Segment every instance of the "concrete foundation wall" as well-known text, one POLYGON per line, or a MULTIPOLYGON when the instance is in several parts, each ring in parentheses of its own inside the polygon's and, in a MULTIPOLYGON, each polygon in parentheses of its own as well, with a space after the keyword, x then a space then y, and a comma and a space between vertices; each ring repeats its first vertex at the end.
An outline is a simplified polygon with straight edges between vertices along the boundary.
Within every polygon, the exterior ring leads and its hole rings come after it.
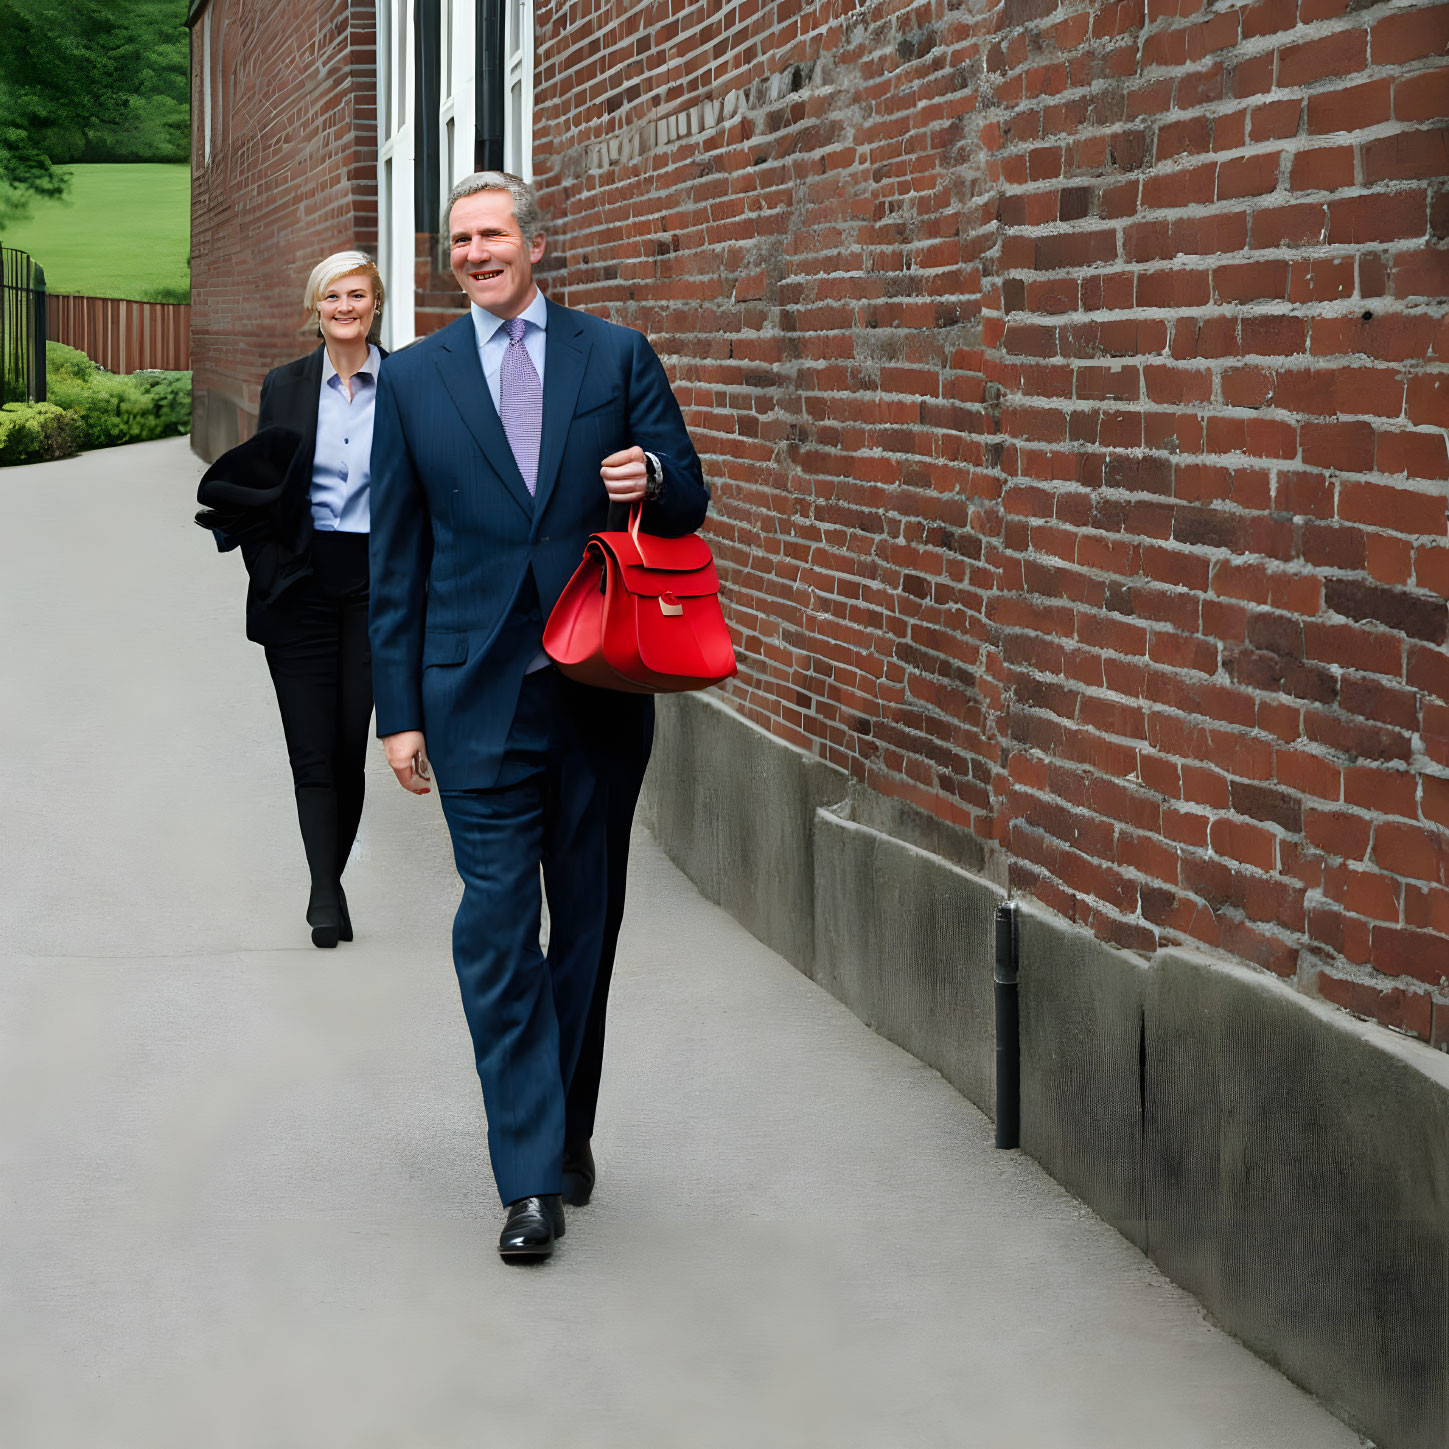
POLYGON ((931 854, 824 810, 814 820, 816 979, 868 1025, 938 1071, 981 1110, 994 1114, 995 1096, 992 920, 1001 892, 931 854))
POLYGON ((1384 1448, 1442 1449, 1449 1440, 1449 1275, 1449 1057, 1304 997, 1261 972, 1181 951, 1163 951, 1146 977, 1143 1185, 1148 1254, 1250 1346, 1358 1423, 1384 1448))
POLYGON ((711 694, 660 697, 653 754, 640 805, 640 817, 706 897, 724 907, 754 935, 808 975, 814 975, 814 820, 817 809, 844 801, 848 794, 848 775, 782 743, 742 719, 711 694))
POLYGON ((1027 900, 1019 912, 1021 1096, 1021 1146, 1058 1180, 1146 1252, 1148 1245, 1143 1223, 1142 1148, 1142 1081, 1143 1005, 1148 966, 1141 958, 1100 943, 1092 934, 1027 900))
MULTIPOLYGON (((1104 945, 1089 932, 1026 900, 1020 918, 1022 1148, 1191 1292, 1227 1328, 1388 1449, 1442 1449, 1449 1440, 1449 1057, 1305 997, 1265 974, 1223 959, 1167 949, 1148 959, 1104 945)), ((990 922, 1001 891, 989 881, 875 826, 886 817, 838 772, 772 738, 711 697, 664 699, 642 813, 661 844, 705 892, 874 1027, 935 1068, 989 1114, 995 1105, 990 922)))

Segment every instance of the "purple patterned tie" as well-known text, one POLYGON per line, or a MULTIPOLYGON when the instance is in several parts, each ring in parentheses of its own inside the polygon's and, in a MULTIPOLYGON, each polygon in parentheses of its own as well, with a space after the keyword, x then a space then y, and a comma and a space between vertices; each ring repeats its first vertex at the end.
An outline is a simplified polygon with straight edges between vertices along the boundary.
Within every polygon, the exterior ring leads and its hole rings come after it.
POLYGON ((536 492, 541 433, 542 398, 540 377, 523 341, 526 324, 522 317, 515 317, 506 323, 509 339, 500 370, 500 405, 501 419, 517 465, 530 494, 536 492))

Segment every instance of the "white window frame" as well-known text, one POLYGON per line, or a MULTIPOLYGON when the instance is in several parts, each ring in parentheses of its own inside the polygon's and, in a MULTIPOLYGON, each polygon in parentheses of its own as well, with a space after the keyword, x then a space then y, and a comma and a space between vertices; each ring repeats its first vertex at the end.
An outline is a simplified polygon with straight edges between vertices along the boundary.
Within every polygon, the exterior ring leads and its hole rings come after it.
POLYGON ((504 169, 530 182, 533 178, 533 84, 535 49, 533 0, 505 0, 504 73, 504 169))
POLYGON ((379 266, 387 296, 382 325, 383 344, 391 351, 413 340, 415 335, 415 277, 416 243, 414 165, 416 139, 414 126, 416 47, 414 0, 376 0, 376 25, 378 145, 378 220, 379 266))
POLYGON ((202 26, 203 116, 204 138, 204 164, 209 165, 211 160, 212 144, 212 43, 211 39, 212 23, 212 11, 209 5, 203 15, 202 26))
POLYGON ((438 121, 439 137, 440 195, 445 201, 456 181, 474 170, 474 144, 476 117, 475 53, 476 49, 476 5, 473 0, 443 0, 442 14, 440 102, 438 121), (453 146, 449 146, 449 124, 452 128, 453 146))

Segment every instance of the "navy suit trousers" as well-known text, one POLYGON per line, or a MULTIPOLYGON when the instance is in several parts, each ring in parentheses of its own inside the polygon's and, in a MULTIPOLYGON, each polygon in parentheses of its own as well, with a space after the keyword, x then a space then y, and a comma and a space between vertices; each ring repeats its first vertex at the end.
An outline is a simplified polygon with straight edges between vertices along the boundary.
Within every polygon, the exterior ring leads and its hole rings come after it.
POLYGON ((604 944, 609 888, 610 732, 594 729, 591 714, 599 694, 546 668, 526 676, 493 788, 439 792, 464 890, 452 931, 455 965, 484 1098, 491 1160, 501 1202, 560 1191, 566 1099, 584 1041, 604 944), (541 902, 540 867, 549 905, 550 927, 547 952, 540 947, 541 902))

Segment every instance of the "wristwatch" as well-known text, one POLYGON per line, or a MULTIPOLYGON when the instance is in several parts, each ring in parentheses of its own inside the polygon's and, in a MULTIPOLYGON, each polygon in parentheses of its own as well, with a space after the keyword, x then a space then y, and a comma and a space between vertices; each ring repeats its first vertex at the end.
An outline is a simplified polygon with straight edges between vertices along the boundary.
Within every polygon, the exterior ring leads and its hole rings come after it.
POLYGON ((652 501, 658 499, 662 492, 664 477, 662 465, 658 457, 653 453, 646 450, 644 454, 646 465, 646 500, 652 501))

